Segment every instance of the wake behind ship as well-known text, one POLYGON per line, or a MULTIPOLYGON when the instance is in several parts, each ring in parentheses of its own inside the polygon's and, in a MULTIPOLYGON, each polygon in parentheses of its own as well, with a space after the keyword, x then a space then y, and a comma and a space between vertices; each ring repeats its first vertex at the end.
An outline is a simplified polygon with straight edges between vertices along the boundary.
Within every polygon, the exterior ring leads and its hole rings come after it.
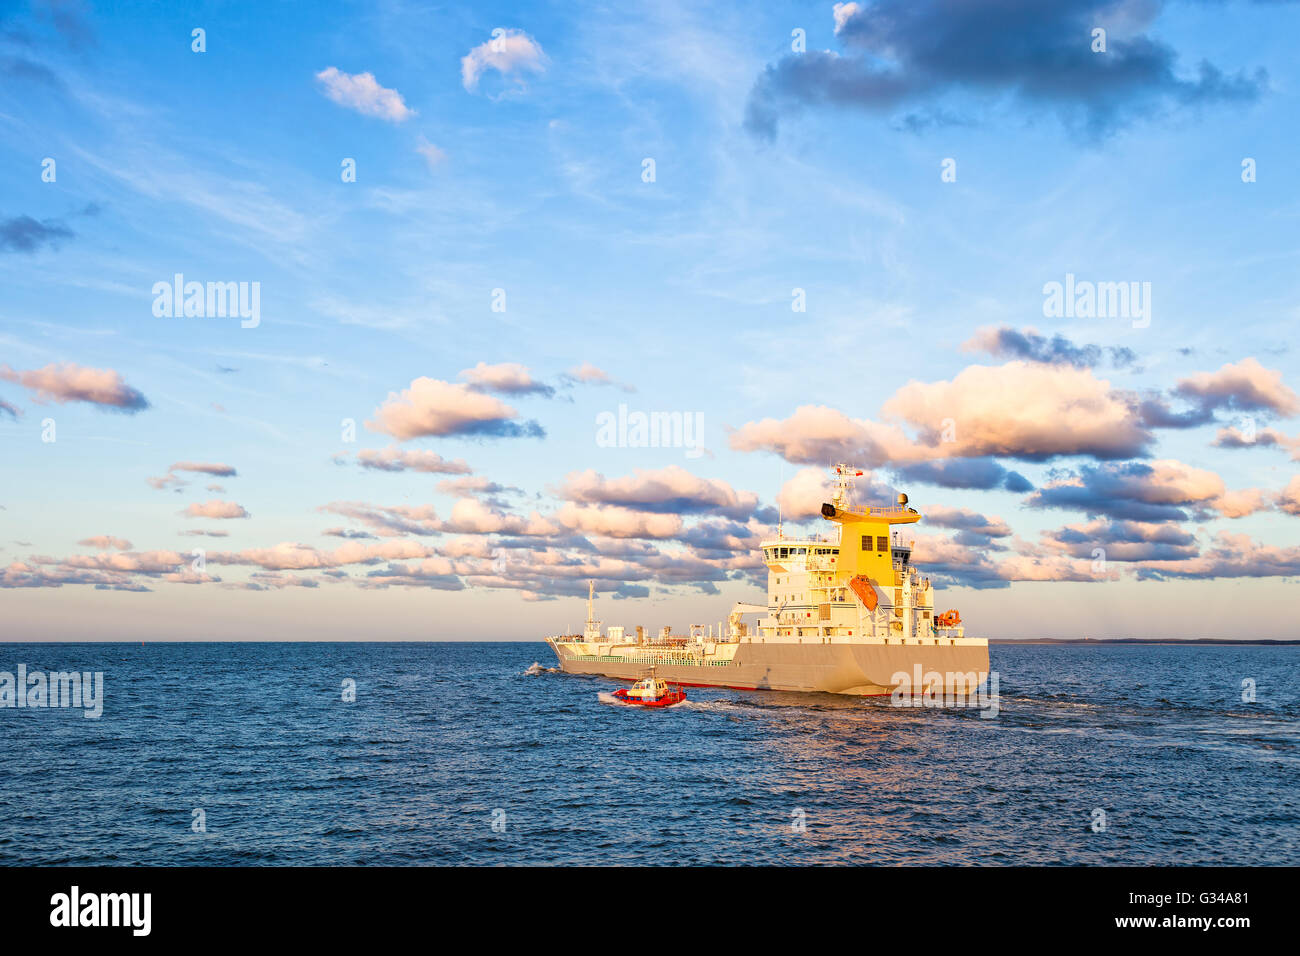
POLYGON ((830 503, 822 504, 822 517, 838 526, 838 535, 787 537, 781 533, 760 543, 768 573, 768 605, 736 603, 724 625, 692 625, 689 635, 674 636, 668 626, 653 640, 639 626, 630 638, 619 625, 604 629, 594 618, 591 592, 584 634, 547 637, 564 672, 637 680, 653 667, 661 678, 681 685, 885 696, 901 685, 951 694, 971 694, 986 679, 989 667, 987 639, 966 637, 957 611, 934 615, 934 587, 911 563, 911 546, 893 528, 918 522, 922 517, 901 494, 897 506, 855 508, 851 499, 853 478, 862 473, 842 464, 835 467, 835 489, 830 503), (752 626, 742 619, 749 613, 765 614, 752 626))

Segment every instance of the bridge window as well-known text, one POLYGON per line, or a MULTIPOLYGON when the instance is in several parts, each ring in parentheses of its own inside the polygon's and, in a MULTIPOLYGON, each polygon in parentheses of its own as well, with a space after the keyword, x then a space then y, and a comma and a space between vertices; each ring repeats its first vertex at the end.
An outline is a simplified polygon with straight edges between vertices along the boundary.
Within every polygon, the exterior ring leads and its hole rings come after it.
POLYGON ((879 551, 884 552, 889 551, 889 541, 887 536, 881 536, 877 538, 877 546, 879 551))
POLYGON ((861 550, 866 551, 872 551, 872 537, 869 535, 862 535, 861 540, 861 550))

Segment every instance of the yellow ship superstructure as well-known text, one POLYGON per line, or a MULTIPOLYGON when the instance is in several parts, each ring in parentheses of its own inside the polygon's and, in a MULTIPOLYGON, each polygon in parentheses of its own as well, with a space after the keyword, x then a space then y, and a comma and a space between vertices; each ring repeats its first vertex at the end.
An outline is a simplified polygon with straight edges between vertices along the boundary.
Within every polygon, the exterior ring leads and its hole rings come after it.
POLYGON ((922 519, 902 494, 895 505, 856 507, 852 500, 853 479, 862 473, 842 464, 834 468, 835 487, 830 502, 822 504, 822 518, 838 526, 838 535, 786 537, 779 527, 776 537, 760 542, 769 579, 767 605, 736 603, 725 625, 693 625, 687 635, 674 636, 668 627, 652 640, 638 627, 633 638, 620 626, 603 630, 593 618, 590 592, 585 633, 547 638, 564 671, 638 680, 650 666, 669 681, 686 685, 872 695, 887 694, 903 683, 920 681, 937 690, 969 694, 988 676, 988 640, 967 637, 955 610, 936 615, 932 583, 911 563, 912 544, 904 530, 922 519), (743 619, 754 613, 765 615, 752 625, 743 619))

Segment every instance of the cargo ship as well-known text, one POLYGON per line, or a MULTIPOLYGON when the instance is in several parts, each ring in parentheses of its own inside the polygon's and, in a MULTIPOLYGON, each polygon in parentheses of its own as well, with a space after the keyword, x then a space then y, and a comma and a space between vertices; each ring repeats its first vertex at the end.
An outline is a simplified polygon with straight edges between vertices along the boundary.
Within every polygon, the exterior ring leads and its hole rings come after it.
POLYGON ((907 684, 910 693, 974 694, 989 674, 988 639, 967 637, 958 611, 935 613, 933 584, 911 562, 912 543, 899 531, 923 518, 901 493, 894 505, 857 507, 853 501, 854 479, 863 473, 842 463, 833 469, 833 494, 821 508, 822 519, 836 526, 831 534, 786 536, 779 523, 776 536, 760 541, 768 582, 767 605, 735 603, 725 624, 695 624, 682 636, 665 627, 653 638, 638 626, 631 635, 621 626, 604 627, 594 616, 594 584, 590 584, 584 633, 546 637, 564 673, 598 675, 635 682, 652 669, 665 680, 685 686, 883 696, 907 684), (763 615, 752 623, 744 619, 753 614, 763 615))

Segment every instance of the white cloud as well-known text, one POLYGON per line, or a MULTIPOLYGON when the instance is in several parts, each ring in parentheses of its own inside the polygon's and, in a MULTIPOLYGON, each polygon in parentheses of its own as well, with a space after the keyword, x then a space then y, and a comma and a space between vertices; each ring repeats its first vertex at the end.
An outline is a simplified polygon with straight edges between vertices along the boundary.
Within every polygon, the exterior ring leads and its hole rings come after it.
POLYGON ((422 138, 420 143, 415 150, 424 158, 430 171, 434 171, 440 166, 447 161, 447 155, 444 150, 422 138))
POLYGON ((516 76, 522 72, 544 73, 547 59, 540 45, 523 31, 512 29, 502 29, 498 34, 495 30, 493 38, 472 49, 461 61, 463 87, 470 92, 477 91, 480 78, 487 69, 497 70, 503 77, 516 76))
POLYGON ((336 103, 355 110, 365 115, 373 116, 395 123, 402 122, 415 115, 415 111, 407 107, 400 93, 395 90, 382 87, 371 73, 351 74, 345 73, 332 66, 316 74, 316 78, 321 85, 326 96, 336 103))

